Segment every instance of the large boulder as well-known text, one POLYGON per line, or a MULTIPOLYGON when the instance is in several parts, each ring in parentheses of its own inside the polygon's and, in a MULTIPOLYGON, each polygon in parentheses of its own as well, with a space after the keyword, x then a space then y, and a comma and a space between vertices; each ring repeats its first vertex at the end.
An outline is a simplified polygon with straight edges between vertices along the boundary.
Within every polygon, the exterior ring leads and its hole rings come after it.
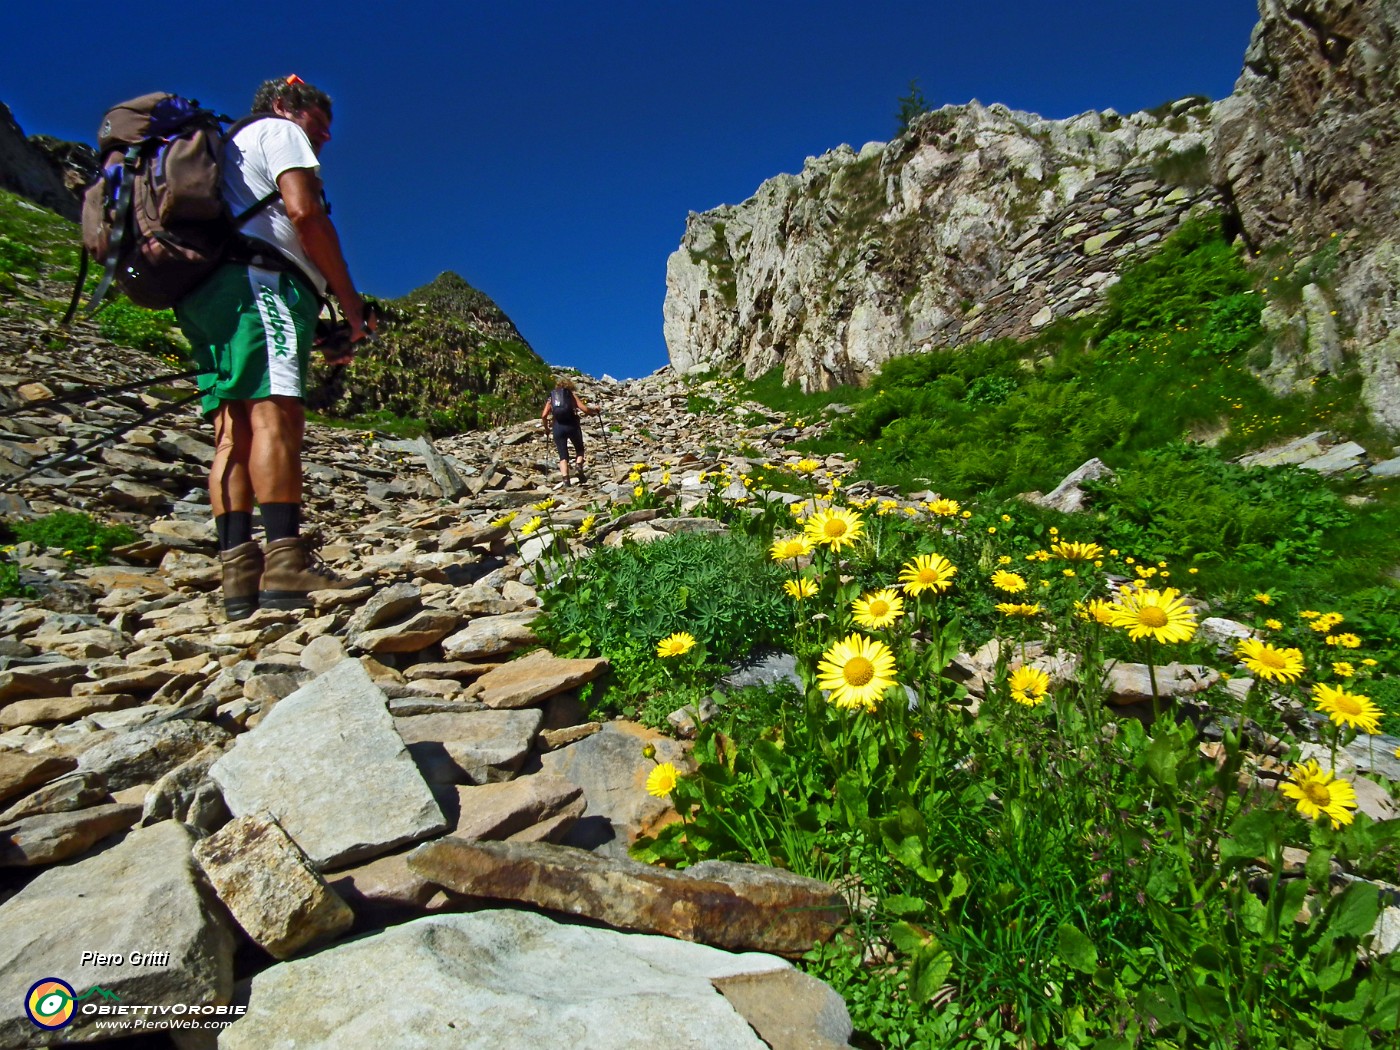
MULTIPOLYGON (((765 954, 738 955, 669 939, 559 924, 528 912, 487 911, 470 914, 426 917, 265 971, 254 978, 247 1013, 220 1036, 220 1050, 434 1050, 446 1046, 474 1050, 537 1046, 585 1046, 593 1050, 631 1050, 641 1045, 669 1050, 763 1050, 767 1045, 712 982, 719 979, 784 972, 789 964, 765 954)), ((842 1043, 852 1030, 839 998, 829 989, 816 1011, 842 1043)))
MULTIPOLYGON (((80 997, 98 985, 128 1005, 218 1005, 230 1003, 233 987, 233 940, 217 906, 207 900, 190 852, 196 838, 189 829, 172 820, 130 833, 121 843, 86 860, 45 871, 0 908, 0 1049, 106 1039, 111 1034, 93 1029, 94 1015, 78 1011, 72 1024, 50 1033, 40 1032, 25 1014, 26 993, 39 978, 54 977, 67 982, 80 997)), ((156 1030, 188 1017, 152 1014, 145 1019, 156 1030)))
POLYGON ((446 829, 448 824, 395 728, 385 696, 358 661, 346 660, 282 700, 209 771, 234 816, 270 814, 320 869, 371 857, 446 829))
POLYGON ((461 895, 521 902, 597 920, 615 928, 662 934, 734 950, 758 950, 798 956, 830 938, 847 918, 847 907, 840 893, 824 882, 766 866, 709 861, 680 872, 622 859, 604 857, 571 847, 529 842, 475 842, 449 837, 421 846, 408 856, 409 867, 422 876, 461 895))

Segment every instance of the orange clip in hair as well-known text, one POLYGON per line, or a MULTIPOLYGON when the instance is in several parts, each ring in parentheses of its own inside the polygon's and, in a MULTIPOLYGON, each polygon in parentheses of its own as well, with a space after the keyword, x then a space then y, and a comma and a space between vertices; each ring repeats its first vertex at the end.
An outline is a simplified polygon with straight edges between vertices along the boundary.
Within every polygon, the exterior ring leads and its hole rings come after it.
POLYGON ((306 83, 298 76, 293 74, 286 77, 286 84, 291 85, 300 85, 306 83))

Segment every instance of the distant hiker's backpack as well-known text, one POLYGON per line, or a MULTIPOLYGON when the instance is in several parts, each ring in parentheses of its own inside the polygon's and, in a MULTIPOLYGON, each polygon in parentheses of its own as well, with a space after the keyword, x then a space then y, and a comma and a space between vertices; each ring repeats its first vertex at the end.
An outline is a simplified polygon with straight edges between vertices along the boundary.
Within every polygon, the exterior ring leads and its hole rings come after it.
POLYGON ((551 392, 551 412, 556 422, 568 424, 577 423, 579 419, 575 402, 572 393, 563 387, 558 387, 551 392))
POLYGON ((81 211, 84 251, 103 264, 103 275, 88 307, 94 311, 114 282, 138 306, 159 309, 171 307, 203 281, 223 260, 239 227, 279 196, 273 192, 239 215, 231 217, 219 191, 223 147, 228 137, 254 118, 247 118, 225 132, 229 118, 199 107, 198 103, 169 93, 154 93, 120 104, 107 112, 97 137, 101 169, 97 181, 86 190, 81 211))

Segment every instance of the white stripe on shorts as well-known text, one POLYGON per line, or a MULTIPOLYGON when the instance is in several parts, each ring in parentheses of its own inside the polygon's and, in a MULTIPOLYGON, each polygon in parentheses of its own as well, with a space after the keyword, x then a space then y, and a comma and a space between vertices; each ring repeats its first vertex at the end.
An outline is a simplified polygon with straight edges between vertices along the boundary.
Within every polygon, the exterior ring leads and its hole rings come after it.
POLYGON ((270 394, 302 397, 303 389, 295 324, 289 306, 280 294, 281 272, 250 266, 248 271, 252 292, 262 320, 267 356, 270 394))

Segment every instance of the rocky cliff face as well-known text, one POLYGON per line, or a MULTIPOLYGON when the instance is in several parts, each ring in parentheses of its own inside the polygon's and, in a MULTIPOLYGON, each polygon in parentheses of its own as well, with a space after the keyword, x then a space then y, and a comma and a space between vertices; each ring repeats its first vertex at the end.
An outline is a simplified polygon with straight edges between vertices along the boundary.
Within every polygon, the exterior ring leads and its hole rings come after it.
POLYGON ((1343 367, 1351 357, 1364 376, 1363 397, 1373 417, 1390 430, 1400 431, 1400 68, 1400 0, 1260 0, 1261 20, 1256 26, 1234 94, 1217 107, 1217 144, 1212 158, 1213 176, 1236 214, 1248 245, 1302 285, 1301 301, 1295 305, 1276 304, 1266 318, 1277 333, 1268 373, 1281 387, 1305 380, 1310 373, 1343 367))
POLYGON ((684 372, 742 365, 750 377, 781 364, 785 379, 809 389, 862 380, 891 357, 926 347, 1006 335, 1026 336, 1056 318, 1095 308, 1125 263, 1141 256, 1196 207, 1217 200, 1206 181, 1212 105, 1195 97, 1147 114, 1086 113, 1067 120, 1049 120, 996 105, 949 106, 916 119, 907 133, 888 144, 870 143, 857 152, 845 146, 806 163, 801 173, 771 178, 748 202, 690 216, 681 247, 668 261, 665 334, 673 366, 684 372))
POLYGON ((80 202, 75 189, 85 181, 88 169, 95 167, 95 155, 91 148, 48 138, 27 139, 7 107, 0 102, 0 187, 30 199, 76 222, 79 218, 80 202))
POLYGON ((1196 207, 1223 206, 1257 262, 1270 340, 1252 363, 1279 392, 1308 389, 1315 376, 1357 368, 1371 417, 1388 429, 1400 431, 1400 72, 1400 0, 1259 0, 1261 15, 1233 96, 1212 105, 1196 98, 1130 117, 1091 112, 1060 122, 974 103, 925 115, 897 140, 810 158, 800 174, 772 178, 747 202, 691 216, 680 249, 669 259, 664 329, 672 363, 680 371, 742 367, 750 377, 781 364, 785 379, 809 389, 862 380, 897 354, 999 336, 1024 337, 1053 319, 1095 307, 1120 272, 1196 207))

